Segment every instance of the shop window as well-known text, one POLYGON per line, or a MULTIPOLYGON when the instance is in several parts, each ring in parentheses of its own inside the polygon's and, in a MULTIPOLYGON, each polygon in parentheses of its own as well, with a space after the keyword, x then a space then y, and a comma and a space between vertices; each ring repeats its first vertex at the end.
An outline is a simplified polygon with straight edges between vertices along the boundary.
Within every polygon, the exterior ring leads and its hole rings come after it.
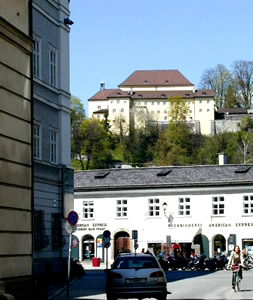
POLYGON ((94 217, 94 201, 83 201, 83 218, 86 219, 90 219, 94 217))
POLYGON ((190 198, 188 197, 184 197, 186 198, 179 198, 178 201, 178 212, 179 216, 189 216, 190 214, 190 198))
POLYGON ((225 210, 224 197, 213 197, 212 200, 212 214, 215 215, 224 215, 225 210))
POLYGON ((52 248, 54 249, 58 249, 64 247, 65 243, 66 245, 66 240, 64 236, 63 237, 62 224, 62 217, 60 213, 53 213, 52 216, 52 248))
POLYGON ((149 208, 148 213, 149 216, 152 217, 156 216, 160 216, 160 203, 159 199, 155 198, 157 199, 148 199, 149 208))
POLYGON ((247 195, 243 196, 243 213, 246 214, 253 214, 253 195, 247 195))
POLYGON ((124 200, 117 200, 116 211, 116 216, 119 217, 127 217, 127 201, 126 199, 124 200))

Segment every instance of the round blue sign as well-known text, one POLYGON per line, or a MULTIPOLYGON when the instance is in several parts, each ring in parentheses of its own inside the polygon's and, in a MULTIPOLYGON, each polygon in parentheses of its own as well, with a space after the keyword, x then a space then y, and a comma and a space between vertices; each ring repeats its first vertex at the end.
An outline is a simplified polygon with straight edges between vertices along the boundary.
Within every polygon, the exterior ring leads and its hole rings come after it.
POLYGON ((75 226, 77 223, 79 218, 77 212, 73 211, 69 212, 67 219, 68 221, 71 226, 75 226))

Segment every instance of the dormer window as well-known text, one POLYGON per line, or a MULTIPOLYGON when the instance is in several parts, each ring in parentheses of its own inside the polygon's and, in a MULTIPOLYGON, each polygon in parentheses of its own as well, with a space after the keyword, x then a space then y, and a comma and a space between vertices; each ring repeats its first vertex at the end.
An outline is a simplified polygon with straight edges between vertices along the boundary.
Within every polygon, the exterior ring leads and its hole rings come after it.
POLYGON ((185 96, 189 97, 191 95, 188 93, 186 93, 185 96))
POLYGON ((147 84, 149 82, 146 80, 144 80, 144 83, 147 84))
POLYGON ((138 94, 138 98, 142 98, 142 94, 138 94))
POLYGON ((169 83, 169 80, 165 80, 165 83, 169 83))
POLYGON ((206 92, 202 92, 202 95, 206 95, 206 92))
POLYGON ((165 94, 161 94, 161 97, 164 98, 167 96, 165 94))
POLYGON ((119 92, 118 91, 117 96, 121 96, 121 93, 119 92))

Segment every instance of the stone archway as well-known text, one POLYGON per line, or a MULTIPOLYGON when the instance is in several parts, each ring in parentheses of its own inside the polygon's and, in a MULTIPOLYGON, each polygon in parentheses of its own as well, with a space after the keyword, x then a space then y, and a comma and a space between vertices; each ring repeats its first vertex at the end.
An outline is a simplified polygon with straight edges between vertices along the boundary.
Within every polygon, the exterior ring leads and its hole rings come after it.
POLYGON ((95 253, 95 248, 94 237, 91 235, 85 235, 82 240, 82 260, 86 260, 89 259, 89 260, 93 258, 95 253))
POLYGON ((193 242, 194 246, 196 246, 196 249, 199 249, 199 253, 197 253, 198 255, 203 254, 207 257, 209 257, 210 253, 209 252, 209 242, 208 238, 204 235, 200 233, 200 234, 195 235, 193 242))
POLYGON ((130 236, 129 235, 126 231, 118 231, 114 236, 114 259, 119 253, 126 252, 131 252, 130 236))
POLYGON ((218 234, 214 236, 213 241, 213 255, 221 255, 226 252, 226 240, 224 236, 220 234, 218 234))

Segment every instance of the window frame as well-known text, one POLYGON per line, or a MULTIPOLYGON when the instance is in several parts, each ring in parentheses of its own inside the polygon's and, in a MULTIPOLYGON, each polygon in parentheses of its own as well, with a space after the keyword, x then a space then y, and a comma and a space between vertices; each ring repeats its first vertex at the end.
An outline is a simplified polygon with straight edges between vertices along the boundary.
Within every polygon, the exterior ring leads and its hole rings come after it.
POLYGON ((39 160, 43 159, 42 158, 42 129, 41 124, 37 123, 34 123, 33 126, 33 158, 39 160), (35 137, 35 133, 34 131, 37 126, 39 135, 36 135, 35 137), (36 151, 36 153, 39 152, 39 156, 35 155, 35 149, 38 149, 38 151, 36 151), (36 146, 35 143, 35 138, 36 140, 36 146))
POLYGON ((191 198, 189 197, 179 197, 178 200, 178 216, 183 217, 187 217, 191 216, 191 198))
POLYGON ((41 79, 41 46, 41 38, 35 35, 33 35, 33 44, 32 51, 33 67, 33 76, 37 78, 41 79), (38 45, 37 53, 34 48, 35 43, 39 44, 38 45), (35 66, 37 66, 36 71, 35 73, 35 66), (38 59, 35 59, 35 55, 36 57, 38 59), (37 65, 36 63, 37 61, 37 65))
POLYGON ((95 219, 94 218, 94 200, 83 200, 83 204, 82 208, 83 206, 82 213, 82 219, 87 220, 95 219), (84 204, 87 203, 87 205, 84 204), (87 216, 84 215, 87 214, 87 216), (85 211, 86 210, 88 211, 85 211))
POLYGON ((126 218, 128 217, 128 203, 127 199, 117 199, 116 202, 116 218, 121 218, 119 219, 126 218))
POLYGON ((252 216, 253 214, 253 194, 246 194, 248 195, 243 195, 243 204, 242 202, 243 214, 245 216, 252 216), (248 204, 248 206, 246 209, 245 204, 248 204), (245 212, 245 211, 247 208, 248 212, 245 212), (245 201, 248 201, 248 203, 245 203, 245 201), (246 200, 245 198, 247 197, 248 199, 246 200))
POLYGON ((162 216, 161 215, 161 212, 160 214, 161 209, 160 208, 161 204, 160 203, 160 199, 158 198, 148 198, 148 217, 153 218, 162 216))
POLYGON ((225 216, 225 197, 223 196, 213 196, 212 199, 212 216, 216 217, 217 216, 225 216), (217 213, 214 213, 214 210, 217 210, 217 213), (223 213, 219 212, 222 210, 223 210, 223 213), (216 199, 217 199, 217 201, 213 201, 216 199), (216 202, 218 204, 213 204, 216 202), (222 205, 223 205, 223 207, 219 207, 222 205), (222 201, 220 200, 223 199, 222 201), (213 207, 216 206, 218 207, 213 207), (223 203, 220 203, 221 202, 223 203))
POLYGON ((49 45, 49 84, 54 87, 57 87, 57 68, 58 70, 57 61, 57 57, 58 57, 57 53, 57 49, 55 48, 51 45, 49 45), (51 58, 51 53, 53 53, 55 57, 55 61, 52 61, 51 58), (54 71, 52 73, 52 66, 54 71))
POLYGON ((50 163, 53 164, 58 164, 58 131, 56 129, 52 128, 50 128, 50 159, 50 163), (52 134, 56 135, 55 136, 55 140, 53 139, 52 141, 52 134), (52 158, 53 156, 53 160, 52 158))

